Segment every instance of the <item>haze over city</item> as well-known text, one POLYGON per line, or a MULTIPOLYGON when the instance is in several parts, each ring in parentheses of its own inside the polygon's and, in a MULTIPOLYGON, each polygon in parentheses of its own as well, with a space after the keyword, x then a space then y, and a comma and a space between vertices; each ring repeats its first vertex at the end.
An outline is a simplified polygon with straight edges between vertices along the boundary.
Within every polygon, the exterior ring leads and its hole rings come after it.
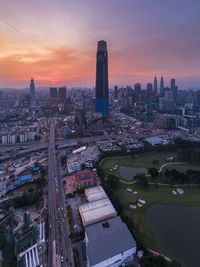
POLYGON ((155 75, 165 77, 166 85, 169 85, 169 79, 174 76, 181 89, 198 89, 200 82, 200 55, 199 51, 200 41, 199 29, 200 21, 199 13, 200 5, 199 0, 170 0, 166 1, 154 0, 143 1, 135 0, 112 0, 108 1, 80 0, 67 1, 61 0, 37 0, 33 1, 21 0, 17 1, 1 0, 0 18, 0 47, 1 51, 0 60, 0 88, 5 87, 21 88, 28 87, 27 81, 32 77, 37 81, 37 86, 43 86, 60 85, 90 87, 95 86, 95 62, 96 44, 99 39, 103 39, 107 41, 109 48, 109 86, 117 85, 126 85, 141 82, 143 86, 148 82, 152 82, 155 75))

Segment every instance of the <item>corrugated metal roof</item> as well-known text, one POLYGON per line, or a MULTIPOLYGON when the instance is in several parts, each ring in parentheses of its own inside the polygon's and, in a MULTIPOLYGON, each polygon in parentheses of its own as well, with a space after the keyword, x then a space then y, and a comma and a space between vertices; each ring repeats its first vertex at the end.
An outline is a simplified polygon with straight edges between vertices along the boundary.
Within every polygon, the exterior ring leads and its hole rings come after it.
POLYGON ((103 186, 94 186, 96 187, 89 188, 85 190, 85 194, 87 198, 88 201, 90 202, 102 199, 107 198, 107 196, 103 188, 101 187, 103 186))
POLYGON ((79 205, 79 209, 82 219, 84 225, 88 225, 94 223, 117 215, 117 213, 112 204, 108 198, 105 198, 103 199, 87 203, 80 206, 79 205))
POLYGON ((21 185, 21 180, 15 180, 14 182, 14 186, 21 185))
POLYGON ((21 181, 31 180, 32 178, 32 174, 26 174, 28 175, 20 176, 19 179, 21 181))

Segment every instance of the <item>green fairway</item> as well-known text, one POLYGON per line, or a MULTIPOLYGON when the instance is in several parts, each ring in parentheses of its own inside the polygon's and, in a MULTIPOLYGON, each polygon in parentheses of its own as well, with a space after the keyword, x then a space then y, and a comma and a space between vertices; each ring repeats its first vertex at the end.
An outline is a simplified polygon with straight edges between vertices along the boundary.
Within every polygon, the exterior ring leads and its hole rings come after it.
POLYGON ((150 186, 146 189, 143 188, 136 184, 132 185, 125 185, 120 183, 118 189, 113 190, 114 198, 117 199, 122 206, 124 210, 125 215, 129 217, 132 220, 137 239, 146 247, 166 255, 166 253, 161 250, 152 233, 145 221, 145 212, 151 205, 156 204, 167 204, 186 205, 184 206, 191 205, 200 205, 200 188, 183 188, 185 192, 183 195, 173 195, 172 192, 175 188, 169 187, 160 187, 150 186), (132 209, 128 206, 131 204, 135 204, 138 198, 146 201, 146 204, 143 205, 143 207, 137 207, 136 209, 132 209), (127 191, 127 187, 131 189, 138 192, 135 196, 132 192, 127 191))
MULTIPOLYGON (((145 221, 145 211, 151 206, 155 204, 168 204, 189 206, 192 205, 196 205, 200 206, 200 187, 181 187, 184 191, 183 195, 178 194, 173 196, 172 191, 176 189, 175 187, 167 186, 148 186, 148 188, 141 187, 136 183, 130 185, 128 184, 124 184, 120 182, 117 188, 113 188, 113 197, 114 201, 119 203, 123 208, 125 216, 129 217, 133 224, 134 230, 138 241, 146 247, 153 250, 170 257, 167 253, 161 250, 150 229, 145 221), (138 203, 138 198, 147 201, 142 207, 138 207, 135 209, 131 209, 128 205, 133 204, 134 205, 138 203), (133 194, 133 191, 137 191, 137 194, 133 194), (132 189, 130 193, 127 188, 132 189)), ((155 167, 159 171, 161 166, 167 163, 174 163, 179 161, 176 156, 176 152, 149 152, 147 153, 140 154, 133 157, 116 157, 106 159, 102 162, 101 167, 105 175, 114 174, 120 179, 129 182, 129 181, 119 175, 119 167, 122 166, 133 168, 145 168, 147 169, 155 167), (173 156, 173 160, 167 159, 173 156), (152 162, 157 161, 159 162, 152 162)), ((200 166, 197 164, 187 163, 185 164, 178 164, 168 165, 163 168, 163 172, 167 169, 171 170, 173 168, 183 172, 189 169, 200 170, 200 166)), ((155 178, 148 176, 148 181, 161 182, 166 183, 167 181, 163 175, 160 175, 155 178)))
POLYGON ((188 163, 184 164, 180 164, 172 165, 168 165, 163 168, 163 172, 164 171, 167 169, 172 170, 172 169, 176 169, 181 172, 185 172, 189 169, 196 170, 200 170, 200 165, 196 163, 188 163))
POLYGON ((188 163, 186 164, 170 164, 172 163, 178 161, 176 156, 176 152, 149 152, 147 153, 139 154, 134 157, 128 156, 130 157, 116 157, 106 159, 102 162, 101 167, 106 175, 113 174, 120 178, 125 180, 125 178, 120 176, 119 171, 120 166, 123 166, 135 168, 144 168, 148 169, 153 167, 159 170, 161 166, 167 163, 170 163, 166 166, 162 169, 164 170, 169 169, 170 170, 174 168, 180 171, 184 172, 189 169, 200 170, 200 166, 197 164, 188 163), (153 165, 153 161, 158 161, 158 163, 153 165), (171 160, 166 159, 171 157, 173 157, 173 161, 171 160), (116 166, 117 165, 116 169, 112 167, 116 166))

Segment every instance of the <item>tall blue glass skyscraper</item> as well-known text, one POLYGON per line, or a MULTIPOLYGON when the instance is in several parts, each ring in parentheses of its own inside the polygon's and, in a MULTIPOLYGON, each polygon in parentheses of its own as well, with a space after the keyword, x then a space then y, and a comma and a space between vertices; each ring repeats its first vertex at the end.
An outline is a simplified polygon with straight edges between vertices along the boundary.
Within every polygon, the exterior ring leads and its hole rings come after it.
POLYGON ((102 117, 104 118, 108 118, 109 114, 109 102, 108 83, 108 62, 107 45, 105 41, 99 41, 98 44, 97 48, 96 67, 96 112, 102 113, 102 117))

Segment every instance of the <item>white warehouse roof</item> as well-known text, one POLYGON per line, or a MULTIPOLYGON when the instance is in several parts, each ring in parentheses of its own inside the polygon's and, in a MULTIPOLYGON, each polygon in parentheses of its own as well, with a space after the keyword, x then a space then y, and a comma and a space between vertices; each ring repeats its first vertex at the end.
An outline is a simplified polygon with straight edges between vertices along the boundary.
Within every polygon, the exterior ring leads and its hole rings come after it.
POLYGON ((104 220, 108 218, 114 217, 118 214, 117 213, 112 204, 108 198, 105 198, 103 199, 87 203, 80 206, 79 205, 79 210, 82 220, 84 226, 104 220))
POLYGON ((90 202, 102 199, 107 198, 107 196, 103 188, 101 187, 103 186, 94 186, 96 187, 89 188, 85 190, 85 194, 88 201, 89 202, 90 202))

